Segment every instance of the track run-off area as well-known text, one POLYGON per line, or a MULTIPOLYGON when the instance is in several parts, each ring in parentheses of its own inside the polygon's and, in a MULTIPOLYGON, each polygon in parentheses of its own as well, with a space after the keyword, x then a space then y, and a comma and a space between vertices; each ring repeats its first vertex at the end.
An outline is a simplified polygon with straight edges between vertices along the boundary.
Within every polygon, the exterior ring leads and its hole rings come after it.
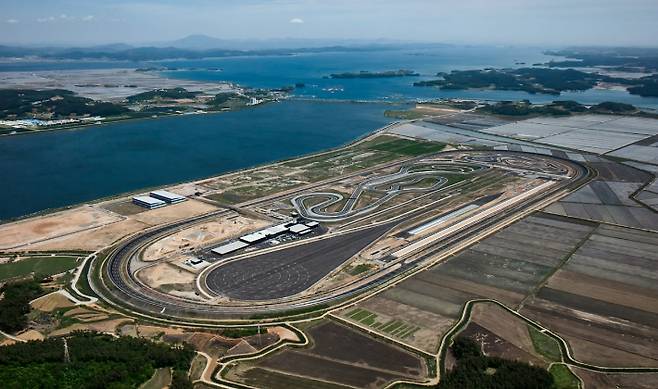
MULTIPOLYGON (((195 284, 200 300, 171 295, 147 286, 135 276, 131 264, 146 247, 158 240, 217 217, 229 211, 222 210, 140 232, 118 243, 110 253, 94 262, 95 272, 90 272, 89 281, 94 292, 113 306, 133 314, 165 322, 187 323, 191 325, 248 324, 265 317, 272 321, 295 314, 339 306, 391 285, 400 280, 434 265, 450 254, 462 249, 518 219, 565 196, 592 178, 594 172, 581 164, 549 156, 507 151, 456 151, 440 153, 404 162, 384 172, 374 170, 352 188, 349 198, 332 191, 328 184, 319 188, 286 195, 276 200, 289 202, 302 218, 317 221, 327 226, 326 233, 240 254, 216 261, 195 276, 195 284), (386 239, 398 242, 395 248, 386 248, 390 253, 378 259, 374 270, 325 287, 318 286, 339 268, 378 243, 386 239), (485 180, 485 174, 495 172, 516 185, 513 191, 493 179, 485 180), (451 218, 445 216, 470 205, 468 209, 451 218), (430 225, 421 233, 409 234, 424 225, 430 225)), ((270 195, 263 203, 252 201, 249 206, 258 206, 273 201, 270 195)))

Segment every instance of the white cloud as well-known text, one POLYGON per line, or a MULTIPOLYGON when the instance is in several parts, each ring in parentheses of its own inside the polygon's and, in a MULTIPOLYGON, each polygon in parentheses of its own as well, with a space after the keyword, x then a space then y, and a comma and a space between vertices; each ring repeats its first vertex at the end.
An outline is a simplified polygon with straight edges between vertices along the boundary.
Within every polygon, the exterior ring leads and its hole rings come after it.
POLYGON ((8 19, 7 18, 6 23, 11 24, 18 24, 19 22, 19 20, 15 19, 11 18, 13 19, 8 19))
POLYGON ((290 20, 289 23, 294 24, 303 24, 304 22, 304 20, 300 18, 294 18, 290 20))
POLYGON ((95 20, 95 15, 87 15, 79 17, 73 16, 66 14, 61 14, 58 16, 50 16, 37 18, 36 21, 39 23, 43 23, 60 21, 65 22, 73 22, 78 21, 89 22, 95 20))

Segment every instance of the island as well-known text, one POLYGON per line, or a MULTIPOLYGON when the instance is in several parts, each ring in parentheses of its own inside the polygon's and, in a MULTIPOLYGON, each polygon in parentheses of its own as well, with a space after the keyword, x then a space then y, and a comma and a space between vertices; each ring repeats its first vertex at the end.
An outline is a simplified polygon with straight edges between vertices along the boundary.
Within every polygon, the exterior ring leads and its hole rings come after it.
POLYGON ((0 135, 10 135, 47 129, 59 129, 131 119, 159 117, 163 115, 192 114, 234 110, 278 100, 286 95, 286 90, 246 89, 239 88, 213 93, 206 91, 190 91, 181 87, 161 88, 135 94, 119 100, 103 101, 81 96, 69 90, 59 89, 36 90, 30 89, 0 89, 0 135))
POLYGON ((333 79, 341 79, 364 78, 382 78, 405 77, 416 77, 420 75, 412 70, 402 69, 397 70, 393 70, 377 72, 366 71, 364 70, 357 72, 353 72, 335 73, 328 76, 333 79))
POLYGON ((632 94, 637 94, 643 96, 658 96, 658 77, 654 75, 637 78, 631 78, 609 75, 596 72, 588 72, 572 69, 538 68, 498 69, 487 68, 480 70, 451 71, 450 73, 437 73, 438 79, 414 82, 413 86, 426 87, 438 87, 445 90, 484 89, 522 91, 534 94, 543 94, 558 95, 565 91, 583 91, 607 85, 619 85, 625 87, 632 94))

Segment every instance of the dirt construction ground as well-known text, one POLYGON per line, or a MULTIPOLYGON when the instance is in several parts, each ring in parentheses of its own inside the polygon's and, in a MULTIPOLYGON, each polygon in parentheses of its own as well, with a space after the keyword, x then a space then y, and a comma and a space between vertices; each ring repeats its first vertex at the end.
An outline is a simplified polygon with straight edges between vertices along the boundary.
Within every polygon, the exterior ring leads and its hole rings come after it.
POLYGON ((192 283, 194 280, 194 274, 177 267, 174 267, 167 263, 161 263, 154 266, 149 267, 142 270, 137 273, 138 278, 151 287, 154 288, 167 284, 171 284, 192 283))
POLYGON ((260 220, 246 218, 242 216, 231 215, 227 217, 221 217, 216 220, 194 226, 168 236, 158 241, 147 247, 144 251, 142 259, 146 261, 153 261, 177 250, 182 246, 191 246, 193 247, 215 241, 220 241, 239 236, 243 234, 267 226, 267 222, 260 220))
POLYGON ((152 226, 202 214, 217 210, 219 208, 194 200, 189 200, 182 203, 176 204, 153 210, 147 210, 134 215, 126 216, 120 216, 104 209, 101 204, 97 206, 84 206, 47 216, 4 225, 0 225, 0 250, 15 247, 15 250, 23 250, 28 247, 32 250, 83 250, 94 251, 109 246, 125 236, 152 226))
POLYGON ((7 224, 0 226, 0 249, 8 249, 21 247, 33 243, 90 229, 96 227, 120 221, 123 218, 104 210, 89 206, 84 206, 73 209, 53 214, 49 216, 30 219, 7 224))

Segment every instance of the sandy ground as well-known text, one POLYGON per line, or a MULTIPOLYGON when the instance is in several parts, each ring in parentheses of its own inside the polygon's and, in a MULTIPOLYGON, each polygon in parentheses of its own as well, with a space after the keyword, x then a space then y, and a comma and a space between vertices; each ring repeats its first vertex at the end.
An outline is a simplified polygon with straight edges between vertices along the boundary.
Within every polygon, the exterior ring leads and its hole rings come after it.
POLYGON ((138 278, 150 287, 155 288, 165 284, 188 283, 193 283, 195 278, 194 274, 181 268, 175 267, 167 263, 162 263, 140 270, 137 274, 138 278))
POLYGON ((147 247, 144 252, 142 260, 147 261, 153 261, 177 250, 183 246, 188 247, 194 247, 211 242, 224 240, 242 235, 248 232, 267 226, 269 224, 262 220, 251 219, 241 216, 236 217, 223 217, 217 220, 197 225, 164 238, 147 247))
POLYGON ((299 341, 299 339, 297 335, 292 331, 284 327, 276 326, 278 327, 271 327, 267 328, 267 332, 275 334, 281 339, 293 341, 299 341))
POLYGON ((30 245, 30 249, 39 250, 81 250, 94 251, 110 245, 123 237, 135 232, 145 229, 149 225, 133 220, 125 220, 119 222, 107 225, 90 231, 86 231, 44 241, 37 244, 30 245))
POLYGON ((22 339, 27 341, 34 340, 41 340, 45 339, 45 336, 41 333, 35 330, 30 329, 16 336, 17 338, 22 339))
POLYGON ((0 73, 0 83, 5 88, 41 89, 58 88, 70 90, 89 98, 104 100, 120 100, 128 96, 159 88, 166 88, 181 87, 193 91, 202 91, 210 93, 217 93, 234 90, 228 83, 205 83, 189 80, 175 79, 162 77, 156 72, 137 72, 133 69, 95 69, 93 70, 16 72, 6 72, 0 73))
POLYGON ((32 301, 30 305, 34 309, 46 312, 51 312, 57 309, 62 308, 70 307, 76 305, 68 299, 63 295, 57 292, 54 292, 47 295, 41 297, 32 301))
MULTIPOLYGON (((0 225, 0 249, 9 249, 27 245, 35 242, 62 236, 89 229, 103 225, 120 221, 123 218, 102 209, 90 206, 82 206, 77 208, 56 213, 48 216, 32 218, 22 221, 0 225)), ((33 248, 30 244, 29 248, 33 248)))
POLYGON ((152 226, 202 214, 216 210, 216 207, 194 200, 190 200, 185 202, 125 217, 121 217, 98 206, 84 206, 48 216, 38 217, 15 223, 0 226, 0 249, 17 246, 14 251, 23 250, 28 247, 32 250, 62 250, 73 249, 94 251, 109 246, 125 236, 152 226), (18 246, 38 239, 40 243, 33 243, 27 246, 18 246))
POLYGON ((194 200, 189 200, 184 202, 167 206, 153 210, 146 211, 132 216, 131 219, 139 221, 149 225, 156 225, 166 223, 185 218, 188 218, 206 213, 217 210, 218 208, 209 204, 194 200))

